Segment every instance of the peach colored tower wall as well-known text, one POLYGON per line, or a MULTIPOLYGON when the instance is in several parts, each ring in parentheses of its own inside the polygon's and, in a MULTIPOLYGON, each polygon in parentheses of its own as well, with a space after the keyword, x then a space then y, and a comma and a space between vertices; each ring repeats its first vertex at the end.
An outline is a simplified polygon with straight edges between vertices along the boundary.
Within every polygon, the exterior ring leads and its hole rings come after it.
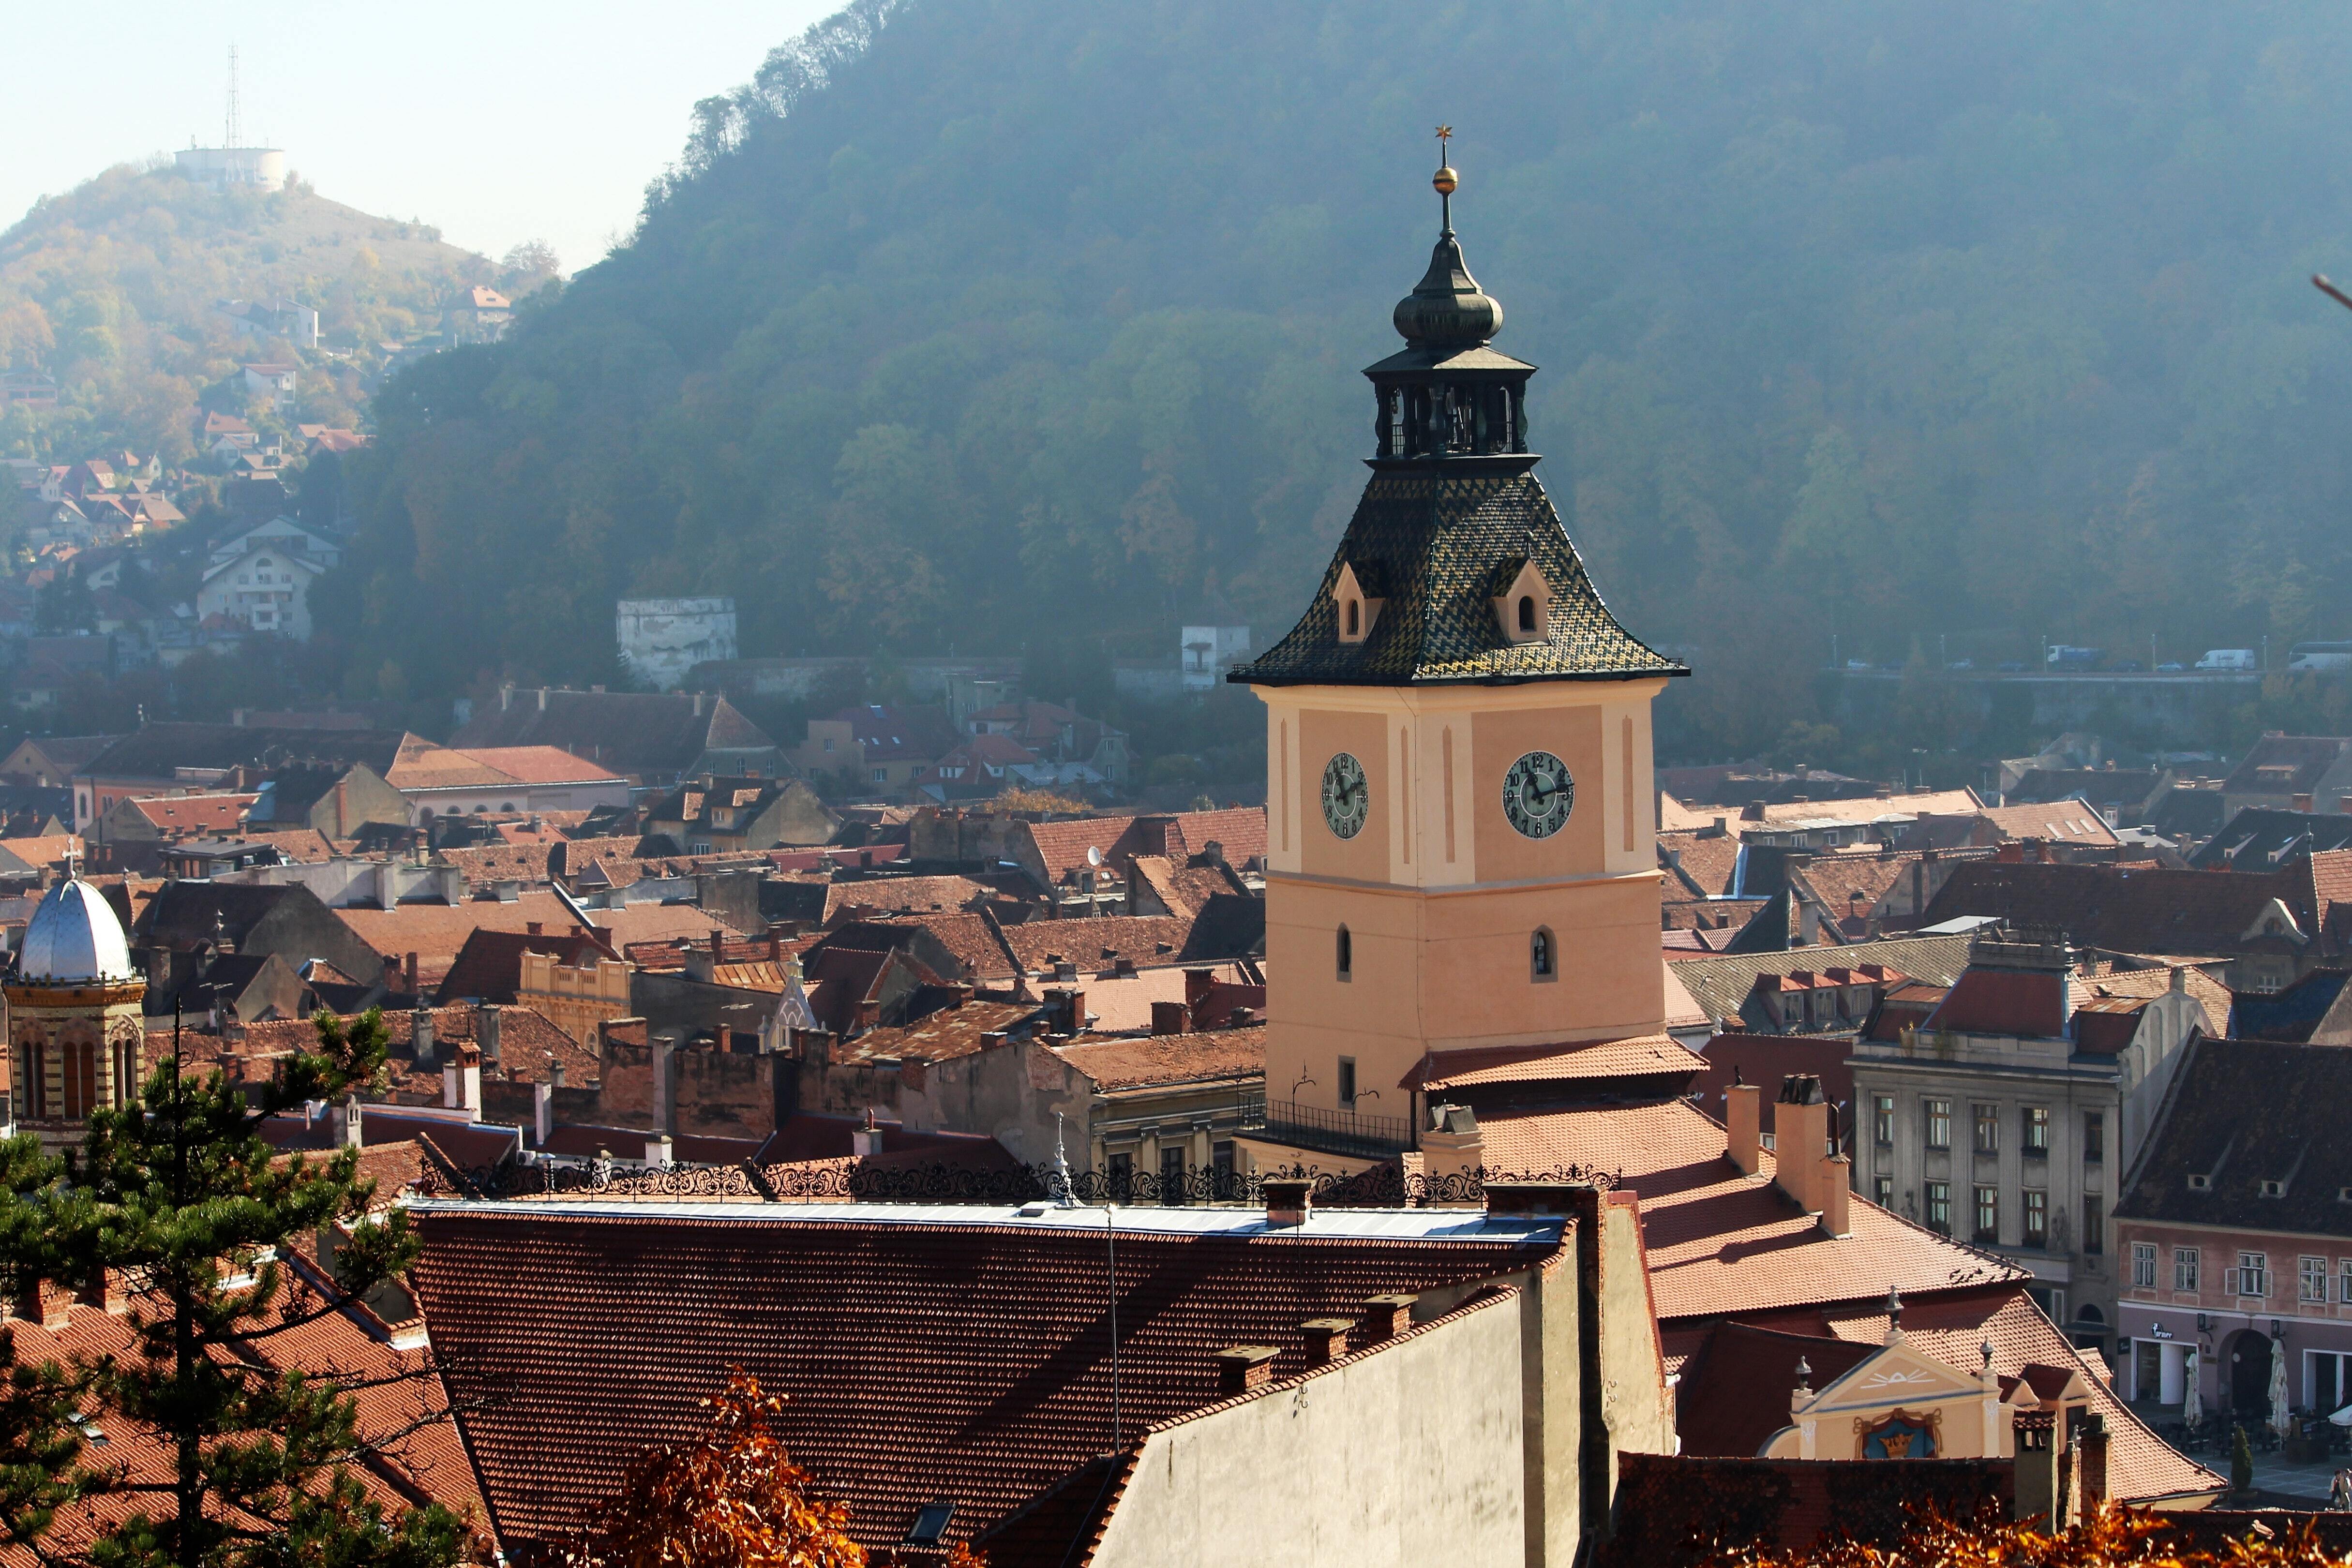
POLYGON ((1664 1011, 1659 949, 1650 707, 1663 679, 1448 688, 1258 686, 1268 710, 1270 836, 1267 913, 1269 1097, 1334 1109, 1337 1058, 1354 1057, 1359 1085, 1381 1096, 1359 1110, 1402 1116, 1408 1106, 1395 1084, 1427 1051, 1612 1038, 1659 1030, 1664 1011), (1512 829, 1503 809, 1504 778, 1519 756, 1540 748, 1562 758, 1576 784, 1570 820, 1548 840, 1530 840, 1512 829), (1354 839, 1341 840, 1326 825, 1319 799, 1324 768, 1342 750, 1360 760, 1369 786, 1367 821, 1354 839), (1553 937, 1556 976, 1533 974, 1531 937, 1541 927, 1553 937), (1352 956, 1347 978, 1338 973, 1338 931, 1346 925, 1352 956))

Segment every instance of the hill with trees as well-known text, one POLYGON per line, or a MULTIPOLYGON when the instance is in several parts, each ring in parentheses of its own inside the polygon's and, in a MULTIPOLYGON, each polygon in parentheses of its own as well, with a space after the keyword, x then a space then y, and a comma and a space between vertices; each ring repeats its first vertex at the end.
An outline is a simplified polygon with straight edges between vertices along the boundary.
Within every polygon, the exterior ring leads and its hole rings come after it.
POLYGON ((272 358, 300 364, 299 419, 331 424, 352 424, 366 382, 384 360, 384 348, 439 329, 443 302, 466 284, 541 280, 446 243, 428 225, 371 216, 321 196, 298 177, 278 193, 215 189, 183 177, 168 163, 114 167, 61 196, 45 199, 0 236, 0 370, 45 371, 59 382, 58 408, 16 408, 0 416, 0 455, 66 463, 111 448, 160 453, 167 465, 186 459, 198 408, 247 413, 237 363, 272 358), (216 300, 289 298, 319 311, 321 353, 234 331, 213 309, 216 300))
POLYGON ((377 404, 381 445, 356 467, 365 530, 338 591, 360 658, 420 693, 476 689, 499 674, 586 681, 609 673, 612 600, 625 593, 733 592, 748 653, 1017 651, 1077 673, 1168 650, 1184 613, 1220 601, 1271 632, 1297 612, 1361 487, 1373 403, 1355 371, 1395 348, 1387 311, 1420 273, 1436 225, 1430 128, 1455 126, 1456 219, 1473 271, 1509 312, 1498 346, 1543 366, 1529 403, 1541 474, 1620 614, 1703 671, 1675 694, 1669 748, 1717 756, 1767 747, 1811 711, 1829 650, 1881 663, 2032 657, 2041 639, 2191 655, 2204 645, 2332 633, 2352 578, 2346 413, 2352 388, 2352 319, 2310 289, 2310 272, 2352 269, 2352 172, 2335 126, 2352 57, 2334 8, 2303 0, 2219 9, 2185 0, 1869 5, 1795 0, 1510 0, 1465 6, 861 0, 714 100, 628 243, 495 346, 437 354, 396 376, 377 404))

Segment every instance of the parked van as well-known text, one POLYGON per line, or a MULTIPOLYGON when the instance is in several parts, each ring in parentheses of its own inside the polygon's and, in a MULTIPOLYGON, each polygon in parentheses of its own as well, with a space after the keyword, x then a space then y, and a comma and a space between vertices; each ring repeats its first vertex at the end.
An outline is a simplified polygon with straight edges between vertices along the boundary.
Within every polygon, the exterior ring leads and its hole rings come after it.
POLYGON ((2198 671, 2250 671, 2257 668, 2257 654, 2252 649, 2215 649, 2207 651, 2195 665, 2198 671))
POLYGON ((2047 666, 2053 669, 2068 669, 2087 670, 2096 668, 2104 657, 2104 650, 2097 648, 2053 644, 2048 647, 2046 657, 2047 666))

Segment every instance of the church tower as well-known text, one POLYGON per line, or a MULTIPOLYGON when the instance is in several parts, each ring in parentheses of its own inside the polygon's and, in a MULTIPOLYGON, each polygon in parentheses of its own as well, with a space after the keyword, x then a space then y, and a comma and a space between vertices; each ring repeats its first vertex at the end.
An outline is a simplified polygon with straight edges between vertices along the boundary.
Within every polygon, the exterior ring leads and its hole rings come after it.
POLYGON ((52 1154, 80 1144, 92 1111, 127 1104, 140 1093, 144 1072, 143 979, 133 967, 121 925, 100 891, 70 873, 44 896, 26 927, 17 968, 5 984, 12 1117, 18 1130, 35 1132, 52 1154))
POLYGON ((1269 839, 1266 914, 1269 989, 1265 1142, 1290 1148, 1373 1156, 1416 1145, 1428 1113, 1413 1083, 1432 1052, 1540 1053, 1543 1048, 1658 1033, 1664 1013, 1652 774, 1652 700, 1686 669, 1627 633, 1602 601, 1532 468, 1524 392, 1536 367, 1491 348, 1504 312, 1470 276, 1450 221, 1455 171, 1439 168, 1443 225, 1425 276, 1392 313, 1405 348, 1367 369, 1378 406, 1370 479, 1311 604, 1288 635, 1230 679, 1252 685, 1267 706, 1269 839))

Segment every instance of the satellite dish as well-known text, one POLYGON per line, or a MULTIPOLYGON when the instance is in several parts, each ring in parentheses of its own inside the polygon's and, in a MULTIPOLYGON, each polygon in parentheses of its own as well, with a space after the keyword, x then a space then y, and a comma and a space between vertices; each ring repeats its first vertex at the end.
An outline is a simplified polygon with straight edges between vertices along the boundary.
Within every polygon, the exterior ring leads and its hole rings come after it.
POLYGON ((1089 846, 1087 852, 1087 861, 1090 867, 1098 868, 1104 863, 1104 857, 1100 848, 1094 846, 1089 846))

